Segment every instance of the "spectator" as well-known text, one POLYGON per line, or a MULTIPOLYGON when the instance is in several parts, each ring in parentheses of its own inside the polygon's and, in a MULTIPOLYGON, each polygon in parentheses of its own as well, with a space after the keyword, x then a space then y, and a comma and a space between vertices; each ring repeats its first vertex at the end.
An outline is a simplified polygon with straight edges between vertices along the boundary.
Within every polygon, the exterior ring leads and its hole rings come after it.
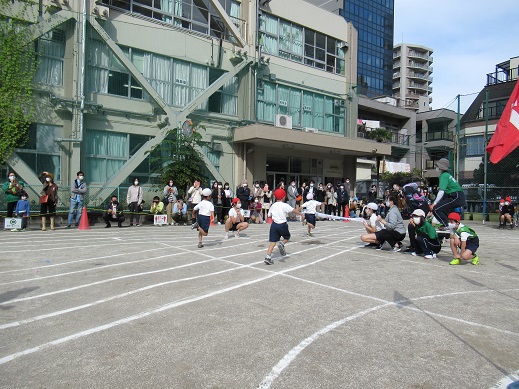
POLYGON ((130 212, 130 226, 133 226, 133 222, 135 217, 136 227, 140 226, 139 221, 140 217, 139 212, 143 211, 142 210, 143 196, 143 191, 139 184, 139 179, 134 177, 133 185, 128 188, 127 197, 127 203, 129 207, 130 212))
POLYGON ((179 225, 181 224, 186 225, 187 223, 188 218, 187 213, 187 204, 183 202, 183 200, 179 198, 175 203, 173 207, 173 219, 175 223, 175 225, 179 225))
POLYGON ((507 196, 502 207, 500 207, 500 223, 499 227, 503 229, 508 221, 511 230, 512 228, 513 230, 514 225, 513 221, 514 213, 515 212, 511 197, 507 196))
POLYGON ((377 187, 376 185, 372 185, 369 192, 368 193, 368 203, 376 203, 377 199, 377 187))
POLYGON ((82 211, 84 202, 84 196, 87 190, 87 186, 84 180, 84 174, 81 170, 77 172, 77 177, 71 185, 71 189, 70 206, 69 210, 67 228, 71 227, 75 211, 75 226, 78 227, 80 219, 82 215, 82 211))
MULTIPOLYGON (((202 199, 202 189, 200 185, 200 181, 196 179, 193 183, 193 185, 189 188, 188 193, 188 210, 192 211, 195 206, 199 204, 202 199)), ((191 221, 193 225, 196 221, 196 219, 193 215, 191 221)))
POLYGON ((331 215, 336 215, 337 199, 337 194, 335 191, 335 189, 331 183, 330 182, 327 186, 326 197, 326 214, 331 215))
POLYGON ((164 203, 160 200, 159 196, 154 196, 150 208, 149 213, 146 217, 147 221, 152 222, 150 223, 154 224, 154 216, 163 214, 164 210, 164 203))
POLYGON ((225 220, 228 214, 231 207, 231 203, 233 198, 234 198, 234 194, 232 190, 231 191, 230 186, 228 182, 227 181, 224 185, 224 193, 225 195, 223 201, 223 205, 222 218, 225 220))
POLYGON ((267 215, 271 205, 272 201, 272 192, 269 188, 268 184, 265 184, 263 188, 263 195, 261 201, 262 203, 263 217, 264 223, 267 219, 267 215))
POLYGON ((122 222, 124 222, 125 218, 123 214, 123 209, 122 204, 118 202, 118 199, 115 195, 111 197, 111 201, 108 205, 106 211, 103 216, 103 218, 106 224, 105 228, 111 228, 111 222, 118 222, 118 227, 122 227, 122 222))
POLYGON ((346 216, 345 213, 347 207, 348 207, 350 199, 349 192, 344 184, 341 183, 336 193, 337 195, 337 199, 338 215, 341 216, 346 216))
POLYGON ((249 187, 248 188, 248 184, 247 180, 243 180, 241 185, 238 189, 236 193, 237 197, 241 200, 242 208, 247 210, 249 209, 249 205, 252 198, 251 195, 251 191, 249 187))
POLYGON ((164 199, 167 199, 166 211, 167 215, 167 222, 169 226, 173 223, 172 218, 172 212, 173 206, 176 201, 178 194, 178 190, 176 186, 174 186, 174 182, 171 178, 167 184, 164 188, 163 193, 164 199))
POLYGON ((11 171, 8 176, 8 181, 3 184, 2 189, 6 195, 5 200, 7 204, 7 217, 10 218, 13 216, 13 212, 19 199, 21 198, 21 194, 23 191, 24 185, 23 181, 18 180, 16 175, 17 174, 11 171))
POLYGON ((256 197, 249 207, 250 211, 250 218, 251 222, 258 224, 259 224, 263 223, 263 219, 261 209, 262 211, 262 205, 259 197, 256 197))
POLYGON ((41 206, 40 213, 42 216, 42 231, 46 231, 46 217, 48 211, 50 214, 50 229, 55 231, 55 222, 56 208, 58 201, 58 186, 54 182, 54 174, 44 171, 39 176, 40 181, 44 184, 43 188, 41 192, 41 200, 40 198, 41 206))
POLYGON ((213 203, 215 210, 215 215, 217 224, 220 225, 223 223, 222 215, 223 207, 223 198, 226 197, 221 183, 214 181, 211 191, 211 202, 213 203))
POLYGON ((18 218, 22 218, 21 229, 13 229, 10 231, 26 231, 27 225, 27 221, 30 216, 30 205, 28 200, 28 196, 26 192, 22 192, 20 200, 19 199, 17 203, 14 212, 18 218))

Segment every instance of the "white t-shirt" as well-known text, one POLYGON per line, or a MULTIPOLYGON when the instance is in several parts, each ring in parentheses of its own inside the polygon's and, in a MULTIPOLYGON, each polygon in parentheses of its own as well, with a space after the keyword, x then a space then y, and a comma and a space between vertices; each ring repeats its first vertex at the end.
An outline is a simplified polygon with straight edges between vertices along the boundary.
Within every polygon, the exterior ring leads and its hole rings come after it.
MULTIPOLYGON (((228 213, 229 218, 234 217, 232 218, 236 218, 236 222, 238 223, 242 221, 241 220, 238 216, 237 210, 234 207, 230 209, 228 213)), ((241 216, 242 215, 244 214, 240 212, 241 216)))
POLYGON ((197 204, 194 208, 195 211, 198 210, 198 214, 201 215, 206 216, 210 216, 212 211, 213 213, 214 211, 214 205, 210 202, 206 200, 202 200, 201 202, 197 204))
POLYGON ((384 225, 379 221, 377 216, 374 212, 370 217, 369 222, 370 226, 376 228, 376 231, 381 231, 379 230, 385 229, 384 225))
POLYGON ((317 201, 312 199, 312 200, 307 201, 304 203, 302 205, 303 210, 307 210, 303 212, 305 213, 310 214, 315 214, 316 210, 316 207, 321 205, 321 202, 317 201))
POLYGON ((282 202, 280 201, 276 201, 270 208, 267 216, 272 217, 272 218, 275 223, 280 224, 285 223, 287 220, 286 215, 291 212, 295 209, 292 207, 287 203, 282 202))

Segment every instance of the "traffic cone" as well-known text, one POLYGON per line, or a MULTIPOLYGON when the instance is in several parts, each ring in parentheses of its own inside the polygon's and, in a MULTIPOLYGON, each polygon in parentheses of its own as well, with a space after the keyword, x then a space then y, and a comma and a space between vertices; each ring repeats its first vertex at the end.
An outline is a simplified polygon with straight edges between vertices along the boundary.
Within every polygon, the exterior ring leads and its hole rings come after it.
POLYGON ((86 206, 84 206, 82 212, 78 229, 81 230, 89 230, 90 228, 88 217, 87 210, 86 206))
MULTIPOLYGON (((348 218, 350 217, 349 208, 349 206, 346 206, 345 209, 343 217, 348 218)), ((350 222, 350 220, 342 220, 345 222, 350 222)))

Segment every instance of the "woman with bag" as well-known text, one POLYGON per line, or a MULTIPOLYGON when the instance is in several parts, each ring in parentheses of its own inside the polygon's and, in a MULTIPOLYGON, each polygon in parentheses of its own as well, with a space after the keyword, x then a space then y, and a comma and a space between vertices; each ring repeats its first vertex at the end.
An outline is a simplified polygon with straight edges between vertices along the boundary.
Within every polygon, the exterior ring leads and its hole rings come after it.
POLYGON ((139 179, 134 177, 133 185, 128 188, 127 197, 127 203, 129 207, 130 213, 130 226, 133 226, 134 217, 136 220, 136 227, 140 226, 139 221, 140 217, 138 213, 142 211, 143 195, 143 191, 139 184, 139 179))
POLYGON ((172 214, 172 210, 175 203, 177 199, 178 194, 178 190, 174 183, 172 179, 170 179, 167 185, 164 187, 163 194, 164 197, 162 202, 165 204, 166 208, 167 218, 167 222, 169 226, 173 224, 172 214))
POLYGON ((5 194, 5 200, 7 204, 7 217, 9 218, 13 217, 13 212, 15 208, 17 203, 20 199, 22 194, 24 190, 24 184, 22 181, 18 180, 15 173, 11 171, 8 176, 10 180, 3 184, 2 189, 5 194))
POLYGON ((46 231, 46 219, 47 211, 50 215, 50 229, 55 231, 55 222, 56 208, 58 200, 58 186, 54 182, 54 174, 44 171, 38 176, 40 180, 44 185, 42 190, 40 194, 41 195, 40 199, 41 207, 40 212, 42 216, 42 231, 46 231))

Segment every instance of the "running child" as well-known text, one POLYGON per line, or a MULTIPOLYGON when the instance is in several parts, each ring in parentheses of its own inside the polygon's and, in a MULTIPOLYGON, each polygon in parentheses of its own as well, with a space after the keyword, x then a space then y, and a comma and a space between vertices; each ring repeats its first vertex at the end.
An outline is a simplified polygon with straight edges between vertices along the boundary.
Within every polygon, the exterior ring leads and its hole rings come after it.
POLYGON ((234 231, 235 238, 239 238, 239 232, 245 230, 250 225, 244 221, 244 216, 241 210, 241 202, 239 198, 234 198, 232 201, 232 206, 228 213, 228 217, 225 223, 225 239, 229 239, 229 231, 234 231))
POLYGON ((198 248, 204 247, 202 243, 202 237, 208 235, 209 227, 212 218, 214 221, 214 205, 210 200, 212 193, 211 189, 207 188, 202 190, 202 201, 197 204, 193 209, 192 214, 192 218, 198 220, 192 225, 192 229, 197 229, 199 234, 198 235, 198 248), (195 213, 198 211, 198 214, 195 213))
POLYGON ((314 195, 311 192, 306 195, 307 201, 302 204, 302 208, 306 211, 303 213, 308 229, 308 236, 313 236, 310 231, 315 228, 316 224, 316 218, 315 214, 316 212, 316 208, 321 205, 321 202, 313 200, 314 195))
POLYGON ((286 195, 285 189, 277 189, 274 191, 274 195, 276 202, 269 208, 268 217, 272 217, 272 223, 270 227, 269 238, 269 245, 267 254, 264 261, 267 265, 271 265, 275 262, 271 259, 272 252, 277 242, 279 251, 282 256, 286 256, 285 245, 291 237, 288 226, 287 219, 287 213, 293 213, 297 215, 301 215, 299 210, 284 202, 286 195), (283 237, 282 241, 279 239, 283 237))
POLYGON ((475 231, 460 222, 460 214, 453 212, 448 215, 449 228, 451 229, 450 246, 454 257, 450 264, 451 265, 457 265, 461 264, 461 259, 468 261, 470 259, 473 265, 479 265, 479 258, 476 252, 479 246, 479 239, 475 231))

